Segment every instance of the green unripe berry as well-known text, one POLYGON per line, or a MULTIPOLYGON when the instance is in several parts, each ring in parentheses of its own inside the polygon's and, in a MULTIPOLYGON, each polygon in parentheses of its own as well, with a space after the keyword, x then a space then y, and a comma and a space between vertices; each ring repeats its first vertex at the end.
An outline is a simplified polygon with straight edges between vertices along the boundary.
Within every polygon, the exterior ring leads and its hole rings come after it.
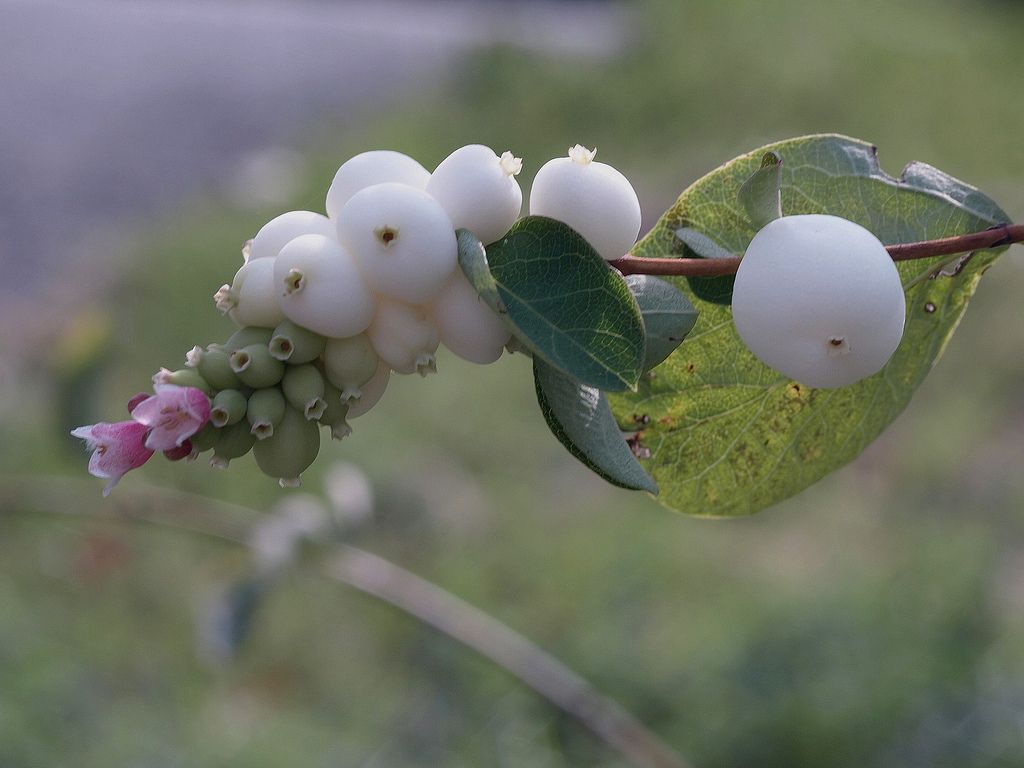
POLYGON ((211 460, 211 466, 223 469, 227 468, 231 460, 245 455, 251 450, 256 438, 251 434, 248 422, 242 421, 235 424, 219 430, 218 438, 214 446, 214 455, 211 460))
POLYGON ((242 348, 255 344, 268 344, 272 336, 273 332, 271 329, 258 327, 246 327, 235 332, 225 343, 223 347, 230 353, 242 348))
POLYGON ((324 349, 324 369, 326 377, 340 390, 343 401, 359 398, 361 394, 361 388, 376 372, 379 361, 378 355, 366 334, 361 334, 347 338, 328 340, 324 349))
POLYGON ((215 390, 237 389, 241 384, 236 373, 231 368, 229 358, 229 351, 219 346, 211 345, 207 350, 196 348, 190 356, 190 363, 210 385, 215 390))
POLYGON ((247 398, 240 391, 233 389, 226 389, 221 391, 213 398, 210 414, 210 422, 214 427, 219 428, 232 425, 240 421, 245 417, 247 408, 247 398))
POLYGON ((332 439, 340 440, 351 434, 352 430, 347 421, 347 417, 350 405, 343 400, 340 390, 329 381, 325 379, 324 384, 324 398, 326 405, 325 409, 319 418, 319 422, 331 429, 332 439))
POLYGON ((172 371, 161 370, 154 378, 154 384, 169 384, 182 387, 191 387, 199 389, 208 395, 213 393, 213 389, 210 385, 195 368, 185 368, 180 370, 172 371))
POLYGON ((316 360, 323 353, 326 341, 325 337, 299 325, 289 320, 285 320, 276 327, 269 342, 269 348, 271 355, 277 359, 293 365, 302 365, 316 360))
POLYGON ((316 420, 320 418, 327 406, 324 396, 324 377, 312 363, 298 366, 288 366, 282 381, 282 390, 285 398, 290 405, 303 413, 307 419, 316 420))
POLYGON ((314 462, 319 450, 320 438, 317 422, 306 419, 303 413, 293 408, 287 407, 283 417, 271 437, 260 441, 254 446, 254 456, 259 467, 267 475, 278 478, 282 487, 293 487, 299 485, 299 476, 314 462))
POLYGON ((251 427, 252 434, 259 440, 264 440, 274 434, 275 429, 282 419, 286 408, 286 401, 280 389, 276 387, 270 387, 253 392, 248 401, 246 417, 251 427))
POLYGON ((214 447, 219 440, 221 431, 210 421, 197 433, 189 439, 194 453, 197 454, 204 452, 214 447))
POLYGON ((280 382, 285 370, 285 364, 271 356, 268 346, 264 344, 252 344, 234 351, 229 358, 231 367, 245 385, 257 389, 275 386, 280 382))

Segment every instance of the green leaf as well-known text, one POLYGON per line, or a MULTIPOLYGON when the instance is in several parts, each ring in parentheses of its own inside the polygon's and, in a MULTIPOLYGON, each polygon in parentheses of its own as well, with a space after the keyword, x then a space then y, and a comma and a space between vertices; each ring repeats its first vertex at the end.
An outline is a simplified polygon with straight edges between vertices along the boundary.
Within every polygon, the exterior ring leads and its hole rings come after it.
MULTIPOLYGON (((904 339, 883 371, 849 387, 827 390, 807 389, 763 365, 745 348, 734 329, 729 307, 691 296, 700 316, 687 341, 645 380, 635 394, 609 397, 619 424, 633 423, 635 414, 648 421, 636 441, 651 452, 642 462, 660 486, 662 503, 686 513, 709 516, 746 515, 791 496, 854 458, 902 411, 947 344, 981 276, 1003 249, 976 252, 956 276, 920 281, 907 290, 908 316, 904 339)), ((765 151, 776 151, 785 161, 781 171, 782 202, 787 214, 828 213, 850 219, 868 228, 887 244, 903 243, 967 233, 1010 221, 1004 212, 981 192, 922 163, 910 164, 896 180, 879 169, 874 146, 847 137, 824 135, 790 139, 739 157, 693 184, 632 252, 638 256, 684 255, 685 249, 674 233, 683 226, 703 232, 727 249, 742 253, 755 231, 735 202, 737 190, 758 167, 765 151)), ((897 263, 905 286, 921 273, 942 264, 948 257, 897 263)), ((673 282, 686 291, 688 281, 676 278, 673 282)))
POLYGON ((627 285, 637 300, 645 326, 646 350, 643 370, 648 371, 663 362, 679 345, 694 326, 698 313, 687 297, 672 284, 653 276, 636 274, 625 277, 627 285))
POLYGON ((753 173, 741 186, 737 194, 739 201, 746 211, 750 223, 759 230, 772 221, 782 216, 780 189, 782 159, 777 152, 768 152, 763 156, 760 168, 753 173))
POLYGON ((612 484, 632 490, 643 490, 657 495, 658 487, 637 461, 618 426, 605 396, 600 390, 580 383, 539 359, 534 358, 535 386, 539 405, 546 421, 552 432, 574 457, 612 484))
POLYGON ((485 253, 460 236, 460 262, 467 277, 491 306, 496 308, 518 339, 536 356, 583 383, 611 392, 636 388, 644 358, 644 326, 638 305, 624 282, 579 234, 564 224, 548 218, 533 216, 520 219, 504 238, 488 246, 485 253))

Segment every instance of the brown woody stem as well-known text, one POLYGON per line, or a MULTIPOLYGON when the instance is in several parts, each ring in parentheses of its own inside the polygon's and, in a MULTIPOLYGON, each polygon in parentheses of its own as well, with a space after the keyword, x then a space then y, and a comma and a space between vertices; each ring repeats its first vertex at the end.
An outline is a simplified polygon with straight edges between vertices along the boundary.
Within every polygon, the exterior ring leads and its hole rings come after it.
MULTIPOLYGON (((980 250, 1024 242, 1024 224, 1002 224, 986 230, 947 238, 886 246, 887 250, 895 261, 911 260, 980 250)), ((671 276, 710 277, 736 274, 741 257, 713 258, 645 258, 628 255, 608 263, 623 274, 641 274, 671 276)))

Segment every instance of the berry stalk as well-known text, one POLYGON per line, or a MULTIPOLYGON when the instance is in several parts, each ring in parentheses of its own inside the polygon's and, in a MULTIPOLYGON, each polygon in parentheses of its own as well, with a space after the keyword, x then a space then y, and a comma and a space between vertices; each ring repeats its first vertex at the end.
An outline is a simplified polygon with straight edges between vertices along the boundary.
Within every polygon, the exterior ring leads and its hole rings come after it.
MULTIPOLYGON (((887 245, 886 249, 895 262, 962 253, 1024 242, 1024 224, 1004 224, 981 231, 952 237, 911 243, 887 245)), ((624 275, 639 274, 666 276, 709 277, 732 275, 737 271, 742 257, 714 258, 654 258, 636 257, 628 254, 609 263, 624 275)))

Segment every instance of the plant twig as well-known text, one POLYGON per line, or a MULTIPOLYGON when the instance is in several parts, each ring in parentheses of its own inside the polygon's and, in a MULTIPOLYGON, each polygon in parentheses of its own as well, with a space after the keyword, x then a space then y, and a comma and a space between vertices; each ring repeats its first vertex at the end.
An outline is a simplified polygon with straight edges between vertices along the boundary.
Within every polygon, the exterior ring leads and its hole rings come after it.
POLYGON ((652 768, 687 768, 687 762, 616 702, 604 696, 583 678, 524 637, 492 617, 433 584, 373 554, 346 546, 326 570, 333 578, 403 610, 467 646, 507 671, 580 722, 634 765, 652 768))
MULTIPOLYGON (((895 262, 961 253, 1024 242, 1024 224, 1003 224, 986 230, 947 238, 885 246, 895 262)), ((642 274, 668 276, 710 277, 736 274, 741 257, 713 258, 654 258, 636 257, 629 254, 609 263, 623 274, 642 274)))
MULTIPOLYGON (((349 545, 340 545, 340 553, 326 563, 325 576, 376 598, 424 622, 494 662, 576 720, 638 768, 690 768, 690 764, 616 702, 597 691, 590 683, 545 651, 494 618, 439 587, 385 559, 349 545)), ((108 500, 95 504, 82 504, 82 493, 95 491, 95 483, 63 477, 41 475, 0 478, 0 515, 27 508, 34 512, 140 523, 213 538, 222 542, 247 545, 249 525, 261 514, 254 509, 193 494, 133 484, 133 489, 121 488, 108 500), (211 518, 210 508, 220 508, 225 519, 211 518)))

